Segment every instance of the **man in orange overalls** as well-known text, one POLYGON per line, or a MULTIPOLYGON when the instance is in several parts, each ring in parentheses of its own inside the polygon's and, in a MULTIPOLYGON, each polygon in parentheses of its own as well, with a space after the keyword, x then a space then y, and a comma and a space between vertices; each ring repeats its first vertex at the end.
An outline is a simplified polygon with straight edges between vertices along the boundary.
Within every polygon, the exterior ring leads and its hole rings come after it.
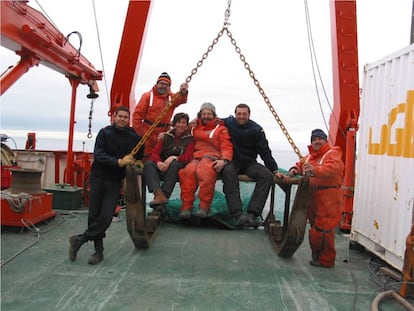
POLYGON ((309 154, 304 157, 304 161, 298 162, 289 171, 289 175, 292 176, 305 173, 310 175, 310 196, 308 206, 308 217, 311 227, 309 231, 309 241, 312 252, 312 256, 311 265, 329 268, 334 266, 336 254, 335 245, 335 230, 339 223, 342 209, 342 196, 341 185, 343 181, 344 169, 344 165, 342 159, 342 151, 340 147, 331 147, 327 140, 327 135, 320 129, 314 129, 311 135, 311 145, 308 146, 309 154))
POLYGON ((214 189, 217 175, 227 163, 231 161, 233 156, 233 146, 227 129, 221 120, 217 118, 215 107, 210 103, 204 103, 200 109, 199 116, 196 127, 193 129, 193 133, 195 144, 194 149, 193 160, 179 172, 182 205, 179 217, 182 219, 187 219, 191 217, 197 187, 199 187, 198 196, 200 200, 199 210, 194 215, 203 219, 208 216, 213 198, 214 194, 214 189))
POLYGON ((182 83, 179 92, 174 94, 170 91, 171 81, 170 76, 164 71, 157 80, 151 91, 144 93, 135 108, 132 118, 132 125, 135 131, 142 137, 168 104, 171 102, 171 106, 169 110, 160 121, 160 122, 145 142, 144 153, 144 161, 148 158, 153 148, 158 141, 158 136, 160 133, 168 131, 170 128, 170 121, 176 107, 187 102, 188 88, 188 83, 182 83))

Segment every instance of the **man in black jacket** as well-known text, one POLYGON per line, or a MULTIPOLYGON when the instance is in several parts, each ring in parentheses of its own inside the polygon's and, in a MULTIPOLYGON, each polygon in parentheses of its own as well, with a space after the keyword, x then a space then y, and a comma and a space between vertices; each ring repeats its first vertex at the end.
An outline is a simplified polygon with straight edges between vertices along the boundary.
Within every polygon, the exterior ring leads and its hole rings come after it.
POLYGON ((135 163, 135 159, 142 159, 143 155, 143 146, 134 157, 130 153, 141 138, 129 125, 130 117, 130 111, 125 107, 122 106, 115 111, 115 118, 113 124, 100 130, 97 136, 94 149, 94 160, 91 167, 90 186, 90 198, 88 218, 88 226, 84 233, 70 237, 69 258, 72 262, 76 259, 77 253, 81 246, 86 242, 90 240, 94 240, 95 252, 88 260, 88 264, 97 264, 103 260, 103 240, 106 231, 109 227, 111 223, 117 203, 120 197, 120 192, 122 185, 122 181, 125 176, 125 171, 124 166, 135 163))
POLYGON ((223 191, 226 196, 226 200, 230 214, 235 219, 236 225, 257 226, 256 218, 261 215, 263 209, 273 182, 274 174, 278 173, 278 166, 271 153, 264 131, 260 125, 250 119, 250 107, 246 104, 238 104, 235 109, 235 117, 231 116, 223 120, 230 134, 233 145, 234 153, 232 162, 225 166, 222 172, 223 182, 223 191), (256 182, 255 188, 247 209, 247 214, 243 216, 238 178, 237 174, 246 174, 256 182), (256 159, 259 154, 264 163, 264 165, 258 163, 256 159))

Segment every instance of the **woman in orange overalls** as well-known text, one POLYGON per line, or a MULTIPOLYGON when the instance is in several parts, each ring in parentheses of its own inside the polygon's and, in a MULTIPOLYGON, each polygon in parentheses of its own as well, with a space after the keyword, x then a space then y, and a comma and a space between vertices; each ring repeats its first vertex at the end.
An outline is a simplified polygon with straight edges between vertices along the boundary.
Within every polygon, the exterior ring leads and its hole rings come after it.
POLYGON ((182 205, 179 217, 183 219, 189 218, 191 215, 195 198, 195 192, 199 186, 198 196, 200 200, 200 205, 198 210, 194 215, 203 219, 208 216, 213 198, 214 194, 214 189, 217 175, 227 163, 231 161, 233 156, 233 146, 227 129, 224 125, 222 121, 217 118, 214 105, 210 103, 205 103, 201 106, 197 125, 193 130, 193 135, 195 143, 193 160, 179 172, 182 205))

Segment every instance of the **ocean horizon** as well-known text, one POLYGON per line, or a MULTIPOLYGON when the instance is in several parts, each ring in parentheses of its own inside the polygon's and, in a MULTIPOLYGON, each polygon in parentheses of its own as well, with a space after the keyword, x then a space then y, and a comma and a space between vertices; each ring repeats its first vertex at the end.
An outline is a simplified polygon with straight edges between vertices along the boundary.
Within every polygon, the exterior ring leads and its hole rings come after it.
MULTIPOLYGON (((41 151, 57 151, 68 150, 68 132, 59 131, 36 131, 36 150, 41 151)), ((293 152, 292 148, 288 142, 272 141, 268 136, 269 142, 269 146, 276 161, 281 168, 289 168, 298 160, 298 156, 293 152)), ((13 150, 24 150, 29 131, 21 130, 6 130, 2 129, 0 135, 8 138, 2 143, 4 143, 13 150)), ((87 138, 87 133, 78 132, 74 134, 73 147, 73 151, 93 152, 95 140, 97 133, 92 133, 92 138, 87 138)), ((306 153, 306 143, 296 144, 304 156, 306 153)), ((258 161, 261 161, 259 156, 258 161)))
MULTIPOLYGON (((58 151, 67 150, 68 141, 67 132, 38 131, 36 134, 36 151, 58 151)), ((272 150, 272 154, 279 167, 287 170, 298 161, 298 157, 293 151, 289 143, 277 142, 269 140, 269 146, 272 150)), ((23 130, 9 130, 7 131, 2 129, 0 134, 4 143, 13 150, 24 150, 28 132, 23 130)), ((78 151, 93 152, 96 135, 94 132, 93 136, 90 140, 86 136, 87 133, 74 133, 73 150, 78 151)), ((276 189, 276 198, 277 202, 274 212, 278 219, 283 219, 284 194, 278 186, 276 189)), ((251 194, 253 189, 251 183, 242 183, 240 188, 243 201, 247 204, 245 201, 251 194)), ((266 217, 270 206, 270 202, 268 197, 262 216, 266 217)), ((216 183, 216 190, 221 194, 222 186, 221 180, 216 183)), ((179 201, 179 185, 174 191, 174 198, 179 201)), ((306 148, 306 144, 296 146, 301 149, 302 155, 306 154, 303 148, 306 148)), ((153 196, 147 191, 147 195, 150 199, 153 196)), ((262 164, 262 160, 258 156, 258 162, 262 164)))

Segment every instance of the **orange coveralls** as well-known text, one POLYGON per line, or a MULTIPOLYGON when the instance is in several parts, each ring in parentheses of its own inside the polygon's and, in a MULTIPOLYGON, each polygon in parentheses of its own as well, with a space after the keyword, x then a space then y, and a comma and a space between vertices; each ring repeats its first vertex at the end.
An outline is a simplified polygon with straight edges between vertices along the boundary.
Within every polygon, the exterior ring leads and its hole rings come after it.
MULTIPOLYGON (((309 152, 304 163, 312 164, 314 168, 313 173, 310 178, 310 196, 308 204, 308 218, 311 225, 309 232, 309 241, 312 252, 312 259, 323 266, 330 267, 334 265, 336 256, 335 243, 335 230, 339 223, 342 210, 342 194, 341 185, 343 180, 344 170, 344 165, 341 158, 342 152, 341 147, 332 147, 327 143, 317 151, 313 151, 312 145, 308 146, 309 152)), ((303 163, 299 161, 296 165, 299 174, 303 173, 302 167, 303 163)))
POLYGON ((195 145, 194 149, 193 160, 182 169, 179 173, 182 205, 181 210, 192 210, 195 198, 195 192, 199 186, 198 196, 200 200, 200 207, 209 213, 214 194, 215 183, 217 178, 217 173, 213 167, 215 160, 219 159, 231 161, 233 156, 233 146, 227 129, 219 119, 216 118, 204 125, 198 119, 198 124, 193 130, 195 145))
POLYGON ((170 100, 172 100, 172 105, 169 110, 160 121, 160 122, 145 142, 144 151, 144 160, 148 158, 152 149, 158 141, 158 135, 162 132, 167 132, 170 128, 170 122, 174 111, 176 107, 187 102, 187 95, 183 95, 180 93, 170 93, 162 95, 159 94, 155 85, 152 90, 143 94, 136 106, 132 116, 132 126, 137 133, 142 137, 143 137, 145 133, 161 113, 170 100))

